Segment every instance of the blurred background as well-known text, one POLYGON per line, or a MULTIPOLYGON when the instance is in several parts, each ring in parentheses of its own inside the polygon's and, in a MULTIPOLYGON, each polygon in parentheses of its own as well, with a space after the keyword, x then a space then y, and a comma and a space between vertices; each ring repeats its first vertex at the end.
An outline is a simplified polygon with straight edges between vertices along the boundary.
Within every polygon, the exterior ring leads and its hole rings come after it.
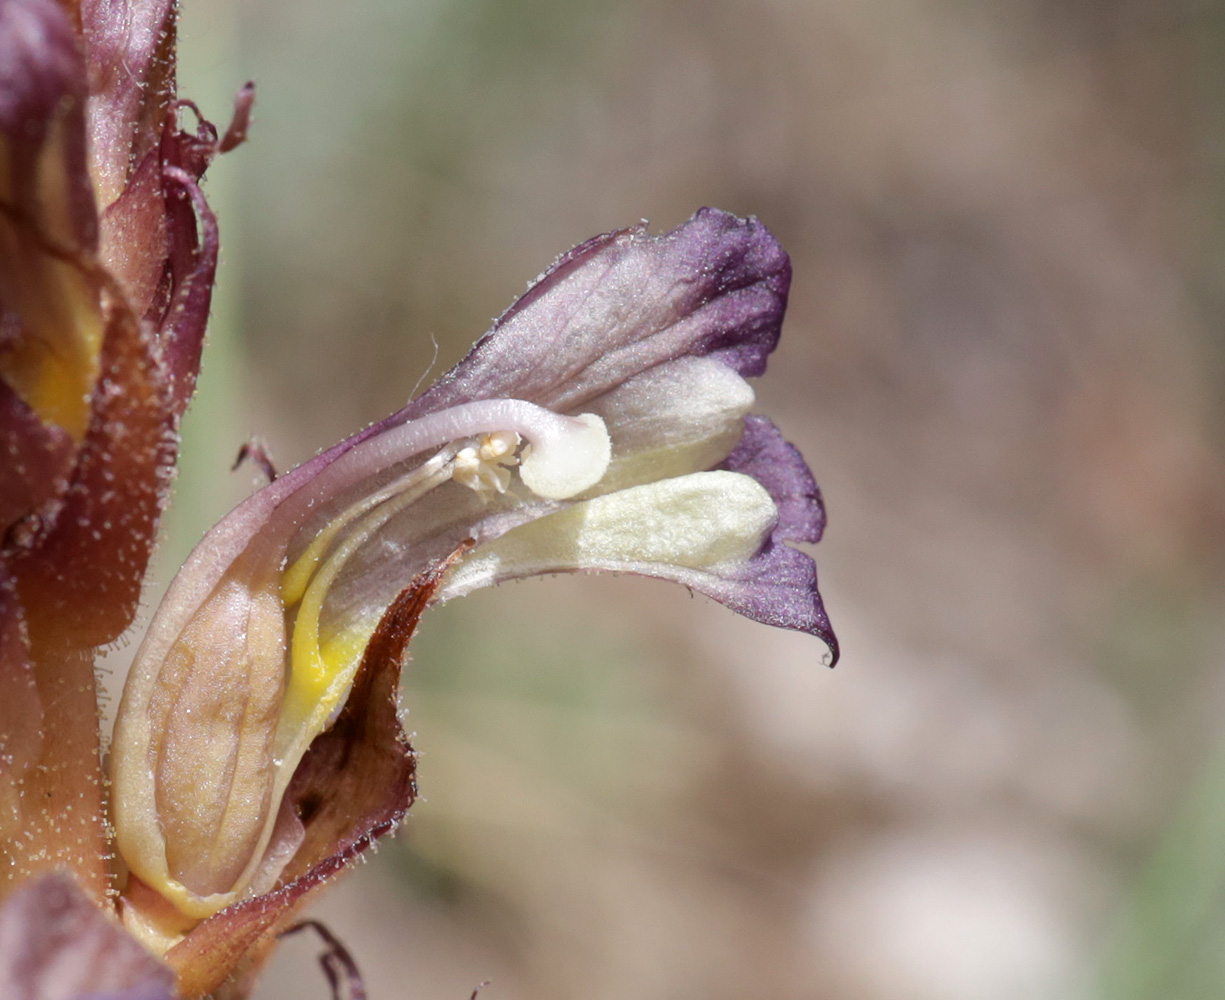
MULTIPOLYGON (((481 1000, 654 1000, 696 995, 711 1000, 1014 1000, 1225 996, 1225 378, 1225 5, 1218 0, 755 0, 346 0, 192 0, 184 8, 182 93, 224 122, 235 87, 252 77, 259 88, 252 140, 209 172, 224 238, 219 297, 159 577, 163 583, 203 530, 254 484, 250 470, 228 471, 240 442, 258 432, 283 469, 403 404, 420 380, 445 370, 554 256, 591 235, 646 218, 663 231, 706 203, 764 219, 795 263, 790 315, 758 401, 807 456, 829 503, 830 529, 814 555, 845 657, 831 673, 815 639, 760 628, 678 588, 634 579, 557 578, 486 592, 429 615, 403 693, 423 793, 401 833, 316 909, 359 961, 372 1000, 464 1000, 485 979, 481 1000)), ((310 939, 287 941, 260 987, 259 1000, 329 997, 310 939)))

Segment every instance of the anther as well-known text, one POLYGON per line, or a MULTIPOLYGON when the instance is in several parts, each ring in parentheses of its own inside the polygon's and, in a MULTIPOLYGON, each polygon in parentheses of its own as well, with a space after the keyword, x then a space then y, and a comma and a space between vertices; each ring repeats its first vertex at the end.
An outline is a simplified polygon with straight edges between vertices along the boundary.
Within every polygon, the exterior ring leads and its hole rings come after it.
POLYGON ((455 481, 480 493, 492 490, 503 494, 510 484, 511 474, 508 467, 519 463, 515 454, 520 442, 520 436, 514 431, 496 431, 483 436, 478 445, 472 445, 462 448, 456 453, 452 466, 452 477, 455 481))

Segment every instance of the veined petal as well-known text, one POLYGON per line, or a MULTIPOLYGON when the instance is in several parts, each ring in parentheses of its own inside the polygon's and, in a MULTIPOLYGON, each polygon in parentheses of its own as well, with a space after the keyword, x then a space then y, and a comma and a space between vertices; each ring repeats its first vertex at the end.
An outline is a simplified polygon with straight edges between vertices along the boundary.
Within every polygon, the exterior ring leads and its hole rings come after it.
POLYGON ((458 443, 485 433, 511 431, 533 445, 531 482, 548 494, 583 491, 600 477, 608 464, 609 440, 598 417, 571 418, 519 400, 488 400, 452 407, 343 445, 277 481, 236 509, 201 542, 166 595, 128 677, 111 747, 117 843, 134 872, 189 917, 204 917, 236 900, 263 867, 279 800, 307 749, 342 700, 359 665, 370 631, 356 641, 345 635, 319 636, 320 606, 335 576, 388 518, 437 490, 470 497, 473 491, 453 481, 458 443), (345 496, 349 502, 323 530, 302 537, 302 526, 318 502, 345 496), (210 767, 197 763, 203 748, 209 748, 210 767))
POLYGON ((791 277, 789 258, 763 224, 707 207, 674 231, 654 237, 642 225, 594 238, 559 258, 502 317, 461 363, 403 411, 406 418, 472 399, 507 397, 528 399, 558 411, 571 411, 640 374, 675 358, 712 356, 744 377, 763 374, 767 357, 777 343, 791 277))
POLYGON ((181 992, 189 997, 211 992, 228 978, 241 980, 259 966, 273 940, 295 920, 303 905, 382 836, 397 827, 416 796, 415 756, 399 725, 398 681, 408 643, 450 559, 419 574, 386 610, 366 649, 350 695, 335 724, 312 744, 283 799, 277 826, 294 851, 278 888, 238 903, 204 920, 166 954, 167 961, 177 971, 181 992))

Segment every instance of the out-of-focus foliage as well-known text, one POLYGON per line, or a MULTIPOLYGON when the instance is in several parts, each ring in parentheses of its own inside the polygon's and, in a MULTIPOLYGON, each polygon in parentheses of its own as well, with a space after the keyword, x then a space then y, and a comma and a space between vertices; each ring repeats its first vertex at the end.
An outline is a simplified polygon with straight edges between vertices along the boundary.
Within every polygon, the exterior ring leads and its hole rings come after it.
MULTIPOLYGON (((1225 699, 1225 638, 1220 619, 1225 548, 1225 266, 1225 12, 1217 2, 722 1, 608 4, 539 0, 252 3, 235 10, 196 0, 183 33, 185 71, 258 80, 262 104, 228 213, 221 289, 237 295, 237 322, 213 332, 245 361, 250 410, 230 417, 222 454, 258 429, 284 467, 401 404, 433 358, 448 366, 559 247, 645 216, 662 230, 705 203, 762 217, 793 256, 795 278, 784 340, 763 390, 769 409, 819 472, 830 509, 821 580, 846 653, 831 675, 804 637, 763 633, 702 601, 619 580, 548 580, 479 596, 426 618, 405 696, 424 792, 398 842, 335 894, 320 913, 360 958, 373 996, 460 997, 490 977, 486 998, 768 997, 907 1000, 1218 997, 1224 989, 1219 734, 1225 699), (194 41, 240 66, 190 56, 194 41)), ((304 943, 288 943, 262 997, 327 996, 304 943)), ((233 488, 215 455, 184 474, 233 488)))

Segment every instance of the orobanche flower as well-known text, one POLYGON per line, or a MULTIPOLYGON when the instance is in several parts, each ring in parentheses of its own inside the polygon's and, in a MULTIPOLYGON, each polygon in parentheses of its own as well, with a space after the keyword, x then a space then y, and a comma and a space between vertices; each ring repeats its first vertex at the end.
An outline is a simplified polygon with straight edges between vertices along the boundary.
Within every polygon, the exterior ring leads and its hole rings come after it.
POLYGON ((198 184, 212 158, 243 141, 251 109, 251 86, 241 89, 224 136, 176 95, 174 0, 0 0, 0 830, 0 995, 131 1000, 245 997, 265 956, 313 896, 401 820, 415 797, 415 758, 398 723, 398 680, 406 649, 425 607, 493 583, 534 574, 592 570, 635 573, 679 581, 760 622, 807 631, 837 650, 808 556, 788 544, 818 541, 825 523, 820 497, 807 466, 769 421, 754 415, 748 378, 761 375, 778 337, 790 277, 787 257, 760 223, 705 209, 676 231, 653 237, 640 227, 597 237, 560 258, 450 373, 402 410, 273 482, 235 509, 197 547, 156 612, 126 685, 111 750, 110 822, 99 752, 95 655, 131 625, 176 458, 178 424, 194 388, 217 261, 218 229, 198 184))
MULTIPOLYGON (((56 869, 70 869, 76 879, 62 882, 103 905, 111 885, 94 670, 95 649, 116 641, 132 623, 176 456, 178 423, 194 387, 217 261, 218 233, 198 183, 211 158, 241 141, 252 99, 249 87, 240 96, 235 124, 223 139, 202 119, 193 133, 179 127, 191 108, 176 99, 173 0, 0 0, 0 889, 1 903, 23 883, 56 869)), ((9 956, 1 953, 0 987, 9 956)))
POLYGON ((805 462, 767 419, 750 413, 755 397, 746 378, 761 375, 777 342, 790 280, 789 259, 763 224, 706 208, 677 230, 656 237, 639 226, 595 238, 559 258, 499 320, 463 361, 404 409, 314 458, 249 497, 204 537, 170 587, 137 654, 123 697, 111 749, 113 819, 119 852, 131 872, 121 905, 126 925, 177 969, 186 996, 215 988, 223 963, 207 968, 218 948, 259 953, 306 896, 403 815, 413 797, 412 761, 395 718, 395 688, 403 652, 422 608, 504 580, 563 571, 622 571, 678 581, 757 621, 812 633, 838 654, 810 557, 786 543, 819 541, 825 521, 820 495, 805 462))

